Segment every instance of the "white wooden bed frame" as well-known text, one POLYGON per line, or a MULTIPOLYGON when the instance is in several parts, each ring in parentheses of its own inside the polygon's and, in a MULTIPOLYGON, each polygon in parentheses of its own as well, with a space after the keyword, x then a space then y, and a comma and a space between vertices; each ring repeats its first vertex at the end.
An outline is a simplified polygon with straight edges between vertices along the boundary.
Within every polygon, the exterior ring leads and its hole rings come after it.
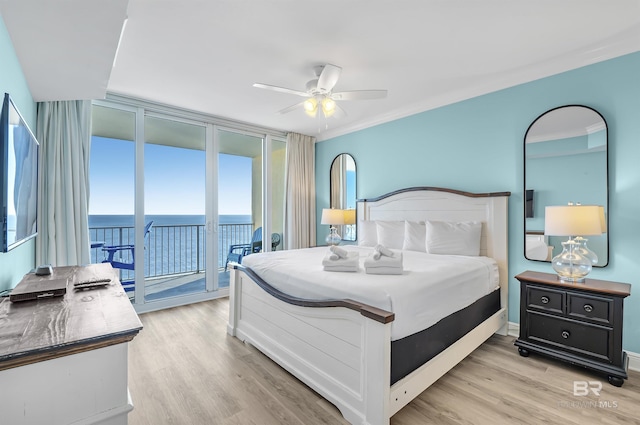
POLYGON ((388 425, 391 417, 479 346, 495 332, 506 335, 507 327, 508 274, 508 192, 481 194, 473 194, 446 189, 422 187, 399 190, 375 199, 358 201, 358 222, 366 220, 404 220, 419 221, 430 220, 453 221, 473 220, 483 222, 481 254, 495 259, 499 267, 501 294, 501 309, 449 347, 400 381, 390 386, 391 348, 390 328, 394 317, 392 313, 349 300, 314 302, 292 298, 274 289, 259 278, 250 270, 238 266, 232 269, 230 284, 230 305, 228 333, 254 346, 336 406, 350 424, 388 425))

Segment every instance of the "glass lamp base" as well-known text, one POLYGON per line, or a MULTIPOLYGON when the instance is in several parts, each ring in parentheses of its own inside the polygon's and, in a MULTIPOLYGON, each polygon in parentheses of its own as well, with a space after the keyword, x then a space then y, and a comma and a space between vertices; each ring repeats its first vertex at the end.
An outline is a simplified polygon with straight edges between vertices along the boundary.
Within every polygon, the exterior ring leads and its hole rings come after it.
POLYGON ((577 237, 573 238, 573 240, 579 243, 579 247, 581 255, 590 259, 593 265, 596 265, 598 262, 598 258, 596 253, 591 250, 587 247, 587 243, 588 239, 581 237, 577 237))
POLYGON ((580 283, 585 281, 585 276, 592 271, 592 263, 591 259, 584 255, 580 249, 581 243, 571 240, 562 243, 563 249, 561 253, 552 259, 552 266, 558 275, 559 279, 564 282, 580 283))
POLYGON ((340 244, 341 240, 341 236, 337 233, 337 229, 334 227, 330 227, 331 233, 327 236, 325 240, 327 245, 331 246, 335 246, 340 244))
POLYGON ((585 281, 585 277, 569 277, 558 275, 558 279, 562 282, 573 283, 584 283, 585 281))

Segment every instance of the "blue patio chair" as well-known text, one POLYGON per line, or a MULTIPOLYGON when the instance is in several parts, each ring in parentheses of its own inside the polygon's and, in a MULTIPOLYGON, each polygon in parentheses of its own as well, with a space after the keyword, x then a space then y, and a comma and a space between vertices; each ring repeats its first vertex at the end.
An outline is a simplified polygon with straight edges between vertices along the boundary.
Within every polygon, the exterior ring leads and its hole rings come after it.
POLYGON ((254 232, 250 243, 240 244, 234 244, 230 245, 227 257, 225 264, 225 272, 227 271, 229 262, 234 262, 240 264, 242 263, 242 258, 247 255, 251 254, 253 252, 258 252, 261 250, 262 242, 262 227, 258 227, 254 232))
MULTIPOLYGON (((124 245, 108 246, 101 243, 93 243, 91 248, 96 248, 101 246, 102 251, 106 253, 106 257, 101 263, 111 263, 112 267, 115 268, 127 270, 135 270, 135 250, 134 245, 124 245), (127 254, 127 258, 131 259, 130 263, 122 261, 123 251, 127 254), (117 252, 119 255, 117 260, 115 256, 117 252)), ((127 280, 125 281, 121 281, 122 286, 127 293, 135 290, 135 280, 127 280)), ((153 222, 152 220, 145 225, 144 232, 145 241, 150 232, 153 222)))
MULTIPOLYGON (((246 244, 234 244, 230 245, 225 265, 225 272, 227 271, 229 262, 233 262, 241 264, 244 256, 254 253, 259 253, 262 249, 262 227, 259 227, 254 231, 251 242, 246 244)), ((281 241, 280 234, 276 233, 271 234, 272 250, 274 252, 281 241)))

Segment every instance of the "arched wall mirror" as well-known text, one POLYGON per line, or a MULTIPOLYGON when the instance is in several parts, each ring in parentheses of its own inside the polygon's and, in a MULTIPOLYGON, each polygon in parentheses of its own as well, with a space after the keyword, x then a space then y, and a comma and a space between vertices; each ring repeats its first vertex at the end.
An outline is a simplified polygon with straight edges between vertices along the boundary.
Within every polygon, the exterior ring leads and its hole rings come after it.
MULTIPOLYGON (((562 243, 567 237, 544 235, 545 223, 545 207, 566 205, 570 202, 586 205, 604 206, 605 225, 608 229, 608 133, 605 119, 596 111, 588 107, 576 105, 569 105, 547 111, 536 119, 527 130, 524 141, 525 257, 530 260, 549 261, 562 251, 562 243)), ((588 236, 588 247, 597 254, 598 260, 594 267, 605 267, 608 263, 608 233, 596 236, 588 236)))
POLYGON ((356 235, 356 165, 352 155, 343 153, 336 156, 331 164, 330 173, 330 208, 345 210, 345 225, 338 226, 338 232, 344 241, 356 241, 356 235))

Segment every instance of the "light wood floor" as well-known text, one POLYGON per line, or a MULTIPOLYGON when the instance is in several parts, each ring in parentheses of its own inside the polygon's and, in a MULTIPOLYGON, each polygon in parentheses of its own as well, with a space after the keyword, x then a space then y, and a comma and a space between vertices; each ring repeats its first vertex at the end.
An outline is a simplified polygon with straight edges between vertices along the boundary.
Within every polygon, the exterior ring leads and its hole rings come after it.
MULTIPOLYGON (((226 334, 228 299, 220 299, 141 315, 144 328, 131 344, 129 366, 130 389, 135 408, 128 417, 131 425, 189 424, 221 425, 346 424, 337 409, 255 349, 226 334)), ((513 345, 514 338, 494 336, 487 342, 392 418, 391 425, 458 424, 618 424, 640 424, 640 373, 633 371, 621 389, 611 386, 604 378, 581 369, 533 355, 522 359, 513 345), (600 396, 573 396, 574 380, 599 381, 603 384, 600 396)))

